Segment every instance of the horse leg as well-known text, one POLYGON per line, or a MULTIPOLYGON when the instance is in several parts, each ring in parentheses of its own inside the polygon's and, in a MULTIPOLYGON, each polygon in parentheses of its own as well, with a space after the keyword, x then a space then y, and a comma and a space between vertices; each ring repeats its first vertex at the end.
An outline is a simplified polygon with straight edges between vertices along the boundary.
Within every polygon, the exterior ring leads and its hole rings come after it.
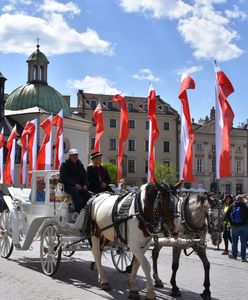
POLYGON ((204 300, 208 300, 211 299, 210 284, 210 263, 207 257, 206 252, 206 247, 204 247, 196 246, 194 249, 197 254, 201 260, 203 264, 204 268, 204 288, 205 288, 201 296, 204 300))
POLYGON ((180 297, 181 295, 180 291, 176 283, 176 274, 179 267, 179 262, 181 251, 181 249, 177 247, 173 247, 173 253, 172 270, 172 274, 170 282, 172 286, 171 296, 174 297, 180 297))
MULTIPOLYGON (((130 279, 129 284, 132 284, 132 287, 136 287, 135 286, 134 282, 136 282, 136 276, 139 265, 140 264, 146 277, 147 282, 147 286, 146 300, 155 300, 156 298, 154 290, 152 278, 150 272, 151 272, 151 268, 150 264, 145 256, 146 248, 141 249, 139 248, 132 248, 130 245, 130 249, 133 253, 135 257, 134 262, 134 263, 131 274, 130 275, 130 279), (139 264, 135 263, 136 259, 137 260, 139 264)), ((147 249, 149 247, 148 245, 147 249)))
POLYGON ((157 267, 157 262, 159 255, 160 249, 161 251, 162 246, 161 246, 157 243, 156 243, 152 250, 152 254, 153 268, 153 277, 155 281, 155 287, 161 288, 165 287, 164 286, 161 279, 159 277, 157 267))
POLYGON ((101 255, 102 255, 100 247, 100 238, 96 237, 97 236, 92 236, 92 252, 95 260, 95 264, 98 272, 98 277, 100 284, 101 289, 106 290, 106 291, 111 289, 110 285, 103 271, 103 269, 101 263, 101 255))
POLYGON ((139 299, 139 293, 136 286, 136 277, 138 269, 140 265, 140 264, 136 257, 134 256, 133 256, 131 272, 130 273, 128 281, 129 289, 129 298, 132 299, 139 299))

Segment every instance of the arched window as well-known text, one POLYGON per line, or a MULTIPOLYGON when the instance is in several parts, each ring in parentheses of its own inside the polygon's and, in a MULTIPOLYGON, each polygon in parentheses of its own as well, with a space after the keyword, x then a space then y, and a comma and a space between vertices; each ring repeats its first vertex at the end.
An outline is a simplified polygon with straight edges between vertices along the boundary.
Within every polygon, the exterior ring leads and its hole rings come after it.
POLYGON ((146 104, 143 105, 143 109, 146 113, 148 110, 148 105, 146 104))
POLYGON ((40 66, 40 80, 43 81, 44 81, 44 66, 40 66))
POLYGON ((94 109, 95 109, 97 105, 97 101, 95 100, 91 100, 90 103, 91 108, 94 109))
POLYGON ((110 109, 113 109, 113 102, 112 101, 108 101, 107 103, 107 107, 110 109))
POLYGON ((133 103, 128 103, 127 107, 128 109, 128 111, 133 111, 134 107, 133 103))
POLYGON ((37 65, 34 65, 33 70, 33 80, 37 80, 38 75, 37 77, 38 74, 37 71, 37 65))

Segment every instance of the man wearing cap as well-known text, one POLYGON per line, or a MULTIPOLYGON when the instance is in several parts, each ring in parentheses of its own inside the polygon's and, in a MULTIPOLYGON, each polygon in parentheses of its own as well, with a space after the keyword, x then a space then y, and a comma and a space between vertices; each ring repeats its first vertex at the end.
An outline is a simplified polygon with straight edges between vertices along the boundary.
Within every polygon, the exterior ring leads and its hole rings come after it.
POLYGON ((60 171, 60 178, 64 186, 65 191, 72 196, 73 203, 74 205, 75 211, 79 213, 82 208, 86 205, 87 201, 91 198, 91 194, 89 192, 87 187, 88 183, 87 174, 83 164, 78 158, 78 149, 69 149, 69 156, 67 160, 61 164, 60 171))
POLYGON ((89 183, 89 190, 94 193, 99 193, 104 191, 108 191, 113 192, 113 191, 109 185, 111 180, 110 181, 110 177, 106 168, 102 166, 102 153, 100 152, 95 152, 91 154, 91 159, 92 163, 87 167, 87 172, 89 183))

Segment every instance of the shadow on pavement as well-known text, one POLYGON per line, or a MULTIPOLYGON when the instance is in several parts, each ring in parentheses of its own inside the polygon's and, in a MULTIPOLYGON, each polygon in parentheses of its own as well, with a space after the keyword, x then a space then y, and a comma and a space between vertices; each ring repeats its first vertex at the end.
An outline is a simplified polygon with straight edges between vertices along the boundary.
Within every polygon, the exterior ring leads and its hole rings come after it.
MULTIPOLYGON (((75 258, 66 258, 62 260, 57 272, 51 279, 73 286, 99 296, 105 299, 116 299, 120 300, 128 298, 128 274, 120 273, 112 267, 104 266, 105 273, 111 285, 111 291, 107 292, 100 290, 97 278, 97 272, 90 269, 91 262, 75 258), (93 291, 92 287, 96 287, 93 291)), ((33 258, 23 257, 25 258, 16 260, 10 259, 23 267, 42 273, 40 258, 33 258)), ((166 300, 177 299, 170 296, 171 288, 169 284, 164 284, 164 288, 160 289, 155 288, 156 298, 158 300, 166 300)), ((199 294, 181 288, 182 297, 178 298, 184 300, 196 300, 202 299, 199 294)), ((137 275, 137 287, 140 292, 141 298, 145 299, 146 280, 144 276, 137 275)), ((212 300, 220 300, 216 298, 212 298, 212 300)))

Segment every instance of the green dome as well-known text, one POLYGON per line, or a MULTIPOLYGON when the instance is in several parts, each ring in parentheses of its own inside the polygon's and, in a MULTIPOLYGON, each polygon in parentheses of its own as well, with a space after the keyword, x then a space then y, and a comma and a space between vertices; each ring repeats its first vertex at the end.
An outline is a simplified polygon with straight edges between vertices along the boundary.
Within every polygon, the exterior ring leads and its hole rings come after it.
POLYGON ((10 110, 19 110, 34 107, 36 106, 45 110, 50 113, 57 114, 62 108, 64 116, 70 116, 70 110, 69 106, 63 96, 56 90, 48 85, 46 85, 39 83, 28 83, 16 89, 7 97, 5 105, 5 109, 10 110))
POLYGON ((44 53, 43 54, 40 50, 39 52, 39 48, 31 54, 28 59, 27 62, 33 61, 38 62, 43 62, 48 64, 49 62, 47 58, 44 53))

